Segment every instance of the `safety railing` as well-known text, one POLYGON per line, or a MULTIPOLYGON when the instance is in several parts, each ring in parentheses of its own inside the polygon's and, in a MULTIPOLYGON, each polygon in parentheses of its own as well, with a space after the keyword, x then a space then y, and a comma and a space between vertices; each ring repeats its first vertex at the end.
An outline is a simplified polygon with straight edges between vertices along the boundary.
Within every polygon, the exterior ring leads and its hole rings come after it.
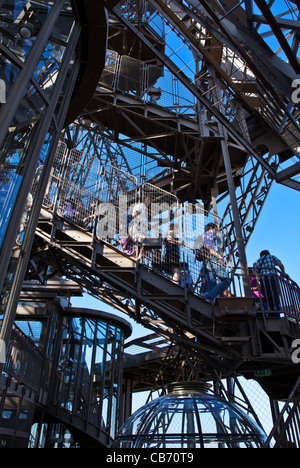
MULTIPOLYGON (((132 175, 112 166, 102 167, 98 159, 77 150, 68 151, 62 143, 58 149, 55 162, 44 201, 44 207, 49 208, 56 214, 90 232, 94 237, 108 242, 156 273, 160 274, 183 287, 187 291, 212 299, 219 295, 244 296, 243 283, 238 272, 231 277, 230 270, 224 261, 225 257, 223 249, 226 233, 218 217, 204 210, 202 204, 180 203, 176 196, 148 183, 139 185, 137 179, 132 175), (208 242, 210 248, 203 247, 208 242)), ((287 317, 291 320, 300 320, 300 293, 298 285, 278 272, 276 275, 261 275, 249 278, 257 312, 264 317, 287 317)))
POLYGON ((114 51, 108 50, 106 57, 106 63, 99 81, 99 89, 103 87, 131 95, 145 103, 155 104, 177 115, 182 115, 187 118, 195 120, 197 118, 196 105, 196 99, 170 71, 161 66, 151 65, 146 65, 143 61, 127 56, 121 56, 114 51))
MULTIPOLYGON (((253 268, 249 268, 250 274, 249 279, 252 296, 254 299, 254 305, 258 316, 265 318, 285 318, 293 322, 299 323, 300 319, 300 289, 297 283, 292 280, 289 276, 283 274, 280 270, 276 269, 275 273, 271 274, 260 274, 257 270, 253 273, 253 268)), ((237 296, 243 295, 242 288, 242 275, 235 271, 234 280, 231 285, 232 293, 237 296)))
POLYGON ((30 338, 28 338, 15 324, 14 326, 6 352, 6 359, 3 370, 5 374, 7 374, 28 387, 36 391, 39 389, 45 362, 45 356, 35 345, 30 338))
POLYGON ((135 177, 112 166, 102 167, 96 158, 87 158, 85 154, 77 150, 67 151, 61 158, 61 148, 55 163, 44 201, 44 207, 52 210, 57 215, 79 226, 89 232, 96 238, 106 241, 157 273, 167 277, 187 290, 210 298, 223 293, 229 287, 229 271, 222 258, 222 230, 217 217, 204 210, 202 204, 180 203, 176 196, 148 183, 139 186, 135 177), (213 249, 204 253, 201 249, 205 236, 210 236, 213 249), (212 225, 216 227, 214 233, 205 233, 206 227, 212 225))

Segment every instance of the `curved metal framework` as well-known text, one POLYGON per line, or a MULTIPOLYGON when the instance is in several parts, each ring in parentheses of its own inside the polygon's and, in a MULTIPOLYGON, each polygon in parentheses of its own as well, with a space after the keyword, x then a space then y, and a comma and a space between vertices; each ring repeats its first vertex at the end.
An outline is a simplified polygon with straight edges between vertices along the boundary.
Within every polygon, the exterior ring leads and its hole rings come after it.
MULTIPOLYGON (((286 398, 294 387, 299 371, 291 362, 291 344, 299 335, 299 287, 282 278, 278 279, 283 300, 282 316, 269 321, 262 303, 253 311, 245 250, 273 180, 299 191, 299 145, 300 136, 298 91, 299 57, 299 4, 293 1, 235 0, 185 0, 106 1, 109 25, 105 67, 100 78, 106 45, 106 12, 100 2, 66 2, 58 0, 39 18, 45 2, 27 3, 22 17, 7 14, 1 22, 3 34, 0 44, 4 69, 8 72, 7 91, 0 79, 1 120, 0 139, 3 143, 1 162, 1 186, 7 184, 7 171, 12 170, 15 176, 9 202, 13 207, 0 231, 0 248, 8 254, 1 258, 2 313, 11 312, 2 324, 1 336, 9 337, 23 278, 44 283, 56 274, 75 281, 85 290, 140 322, 162 340, 163 350, 144 339, 138 343, 157 353, 153 365, 157 377, 171 361, 173 375, 177 372, 175 361, 166 357, 175 342, 181 351, 179 358, 184 373, 197 380, 201 377, 220 383, 224 377, 249 376, 267 362, 273 375, 256 377, 272 399, 286 398), (198 218, 217 221, 223 233, 223 249, 233 278, 241 278, 241 291, 246 297, 219 298, 213 304, 196 289, 190 290, 186 281, 182 286, 165 270, 155 268, 162 263, 157 253, 165 253, 159 243, 165 235, 163 216, 150 223, 152 238, 137 242, 138 250, 135 256, 122 251, 117 239, 127 214, 119 200, 125 195, 132 205, 147 193, 158 203, 173 204, 172 221, 178 224, 181 242, 180 260, 193 266, 193 283, 200 274, 193 247, 186 241, 197 225, 179 216, 178 206, 202 207, 198 218), (19 33, 20 25, 35 33, 29 45, 19 33), (100 37, 103 45, 100 51, 94 45, 100 37), (33 199, 29 208, 25 205, 30 193, 33 199), (102 202, 96 213, 91 206, 102 202), (58 25, 64 34, 56 34, 58 25)), ((147 355, 144 362, 128 362, 124 373, 126 379, 137 382, 137 389, 150 389, 147 355)), ((234 392, 228 391, 228 400, 234 399, 234 392)), ((235 279, 233 291, 238 297, 235 279)), ((3 11, 8 7, 0 1, 3 11)))
POLYGON ((165 449, 226 448, 261 448, 265 438, 263 432, 247 415, 234 405, 228 403, 221 398, 204 391, 198 390, 188 382, 180 382, 177 386, 173 384, 173 389, 167 394, 148 403, 134 413, 121 428, 112 446, 114 448, 139 448, 165 449))

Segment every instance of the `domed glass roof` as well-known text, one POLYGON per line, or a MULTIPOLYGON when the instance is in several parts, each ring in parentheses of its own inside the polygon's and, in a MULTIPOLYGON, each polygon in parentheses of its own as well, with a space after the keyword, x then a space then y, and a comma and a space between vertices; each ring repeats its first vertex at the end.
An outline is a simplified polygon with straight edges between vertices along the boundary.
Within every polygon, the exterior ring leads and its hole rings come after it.
POLYGON ((261 448, 266 437, 262 429, 235 405, 227 402, 223 399, 199 390, 199 382, 182 382, 178 384, 173 384, 170 392, 166 395, 156 399, 137 410, 123 425, 117 435, 112 447, 117 448, 184 448, 188 449, 197 448, 261 448))

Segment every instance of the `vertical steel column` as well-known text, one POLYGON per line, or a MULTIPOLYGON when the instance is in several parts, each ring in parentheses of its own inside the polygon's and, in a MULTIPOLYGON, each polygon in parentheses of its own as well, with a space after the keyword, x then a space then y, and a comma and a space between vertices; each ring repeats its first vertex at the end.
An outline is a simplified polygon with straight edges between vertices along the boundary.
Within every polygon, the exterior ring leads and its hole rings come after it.
MULTIPOLYGON (((233 217, 233 222, 236 235, 236 240, 241 271, 245 297, 251 297, 251 290, 246 257, 240 218, 240 214, 237 201, 235 188, 233 179, 231 162, 228 147, 228 131, 220 120, 218 123, 218 130, 221 137, 221 150, 224 163, 229 194, 233 217)), ((221 113, 224 114, 221 92, 218 83, 214 70, 212 69, 211 71, 214 78, 213 83, 216 87, 214 99, 221 113)))
MULTIPOLYGON (((32 228, 30 234, 24 243, 18 262, 18 266, 13 278, 10 293, 1 328, 0 335, 1 339, 8 344, 14 320, 16 306, 27 266, 29 256, 34 233, 34 228, 37 221, 43 194, 41 184, 45 189, 51 166, 50 161, 54 156, 54 148, 52 148, 52 153, 46 162, 47 169, 44 171, 38 192, 40 195, 39 200, 35 200, 33 209, 32 218, 29 223, 28 229, 32 228)), ((75 28, 74 33, 68 44, 69 48, 62 68, 63 72, 59 75, 53 95, 48 107, 41 120, 40 127, 39 136, 35 136, 33 144, 35 144, 34 151, 26 174, 22 183, 21 191, 17 199, 19 211, 22 207, 24 195, 26 197, 31 185, 34 172, 38 159, 45 135, 49 128, 51 120, 56 108, 58 98, 61 91, 66 74, 70 64, 71 54, 78 39, 80 30, 75 28)), ((48 37, 60 14, 65 0, 58 0, 49 15, 46 29, 48 37)), ((2 270, 2 278, 1 287, 3 287, 3 283, 5 276, 11 257, 11 248, 7 248, 5 258, 1 263, 7 267, 2 270)), ((63 124, 68 106, 67 104, 59 117, 59 123, 60 129, 63 124)), ((72 85, 65 96, 68 102, 71 98, 72 85)), ((34 67, 26 72, 27 79, 33 73, 34 67)), ((14 237, 5 235, 10 238, 6 245, 14 243, 14 237)), ((43 40, 38 50, 42 53, 45 41, 43 40)), ((54 140, 54 143, 59 136, 59 130, 54 140)), ((0 373, 3 368, 0 364, 0 373)), ((2 250, 5 245, 3 243, 2 250)), ((10 229, 11 234, 13 229, 10 229)))
MULTIPOLYGON (((39 61, 46 42, 58 18, 64 4, 64 0, 58 0, 53 7, 41 31, 43 40, 37 39, 25 63, 24 67, 21 71, 7 99, 5 106, 2 106, 0 114, 0 144, 2 144, 7 132, 7 130, 13 119, 15 112, 16 112, 29 81, 39 61)), ((0 261, 0 290, 2 289, 5 276, 10 259, 10 255, 14 244, 17 231, 19 226, 15 226, 16 220, 20 220, 23 213, 27 195, 30 189, 39 155, 38 150, 34 154, 31 149, 30 162, 27 167, 27 171, 24 175, 13 209, 1 249, 1 252, 4 253, 0 261)), ((39 138, 40 133, 33 138, 39 138)))
MULTIPOLYGON (((244 290, 246 297, 251 297, 251 291, 249 279, 245 249, 240 221, 239 211, 236 197, 235 188, 233 180, 231 163, 228 148, 228 140, 225 134, 224 137, 221 141, 221 146, 222 152, 225 168, 228 186, 228 189, 232 208, 233 218, 236 235, 236 239, 241 270, 244 290)), ((220 127, 220 134, 222 129, 220 127)))
POLYGON ((38 36, 25 62, 23 67, 18 76, 7 98, 6 106, 2 106, 0 116, 1 120, 0 133, 0 144, 2 144, 7 132, 7 130, 11 123, 30 79, 31 79, 32 75, 38 64, 46 42, 57 21, 57 20, 64 5, 64 0, 56 0, 38 36))

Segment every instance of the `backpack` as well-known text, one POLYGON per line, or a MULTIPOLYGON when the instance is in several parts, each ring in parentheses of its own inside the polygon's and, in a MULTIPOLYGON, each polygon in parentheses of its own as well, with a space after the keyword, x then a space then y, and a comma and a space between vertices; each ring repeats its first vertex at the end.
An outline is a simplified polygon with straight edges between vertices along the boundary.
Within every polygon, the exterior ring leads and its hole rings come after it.
POLYGON ((210 257, 210 252, 208 248, 204 246, 202 246, 202 247, 198 249, 194 249, 195 257, 196 260, 200 262, 204 262, 206 260, 210 257))

